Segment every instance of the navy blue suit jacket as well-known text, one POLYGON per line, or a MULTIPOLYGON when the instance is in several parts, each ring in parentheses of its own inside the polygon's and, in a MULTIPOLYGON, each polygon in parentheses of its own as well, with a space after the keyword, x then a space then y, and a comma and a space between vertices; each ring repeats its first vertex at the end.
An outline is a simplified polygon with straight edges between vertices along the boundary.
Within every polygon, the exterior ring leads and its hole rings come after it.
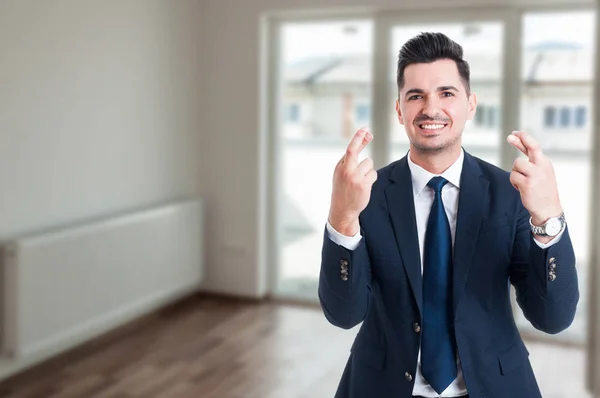
MULTIPOLYGON (((515 325, 510 298, 510 283, 516 288, 518 303, 525 316, 535 328, 550 334, 561 332, 572 323, 579 297, 574 253, 567 227, 558 243, 544 250, 534 243, 529 224, 529 214, 522 204, 519 193, 509 182, 509 173, 465 152, 460 185, 453 267, 453 301, 455 336, 466 385, 471 398, 530 398, 541 397, 529 360, 529 353, 515 325), (556 279, 549 278, 550 263, 554 263, 556 279)), ((336 394, 337 398, 407 398, 412 396, 421 334, 422 310, 422 279, 410 170, 405 157, 379 170, 368 205, 360 216, 361 242, 353 252, 331 241, 325 230, 318 293, 324 315, 334 325, 348 330, 362 322, 354 342, 336 394), (340 270, 348 267, 347 278, 340 270)))

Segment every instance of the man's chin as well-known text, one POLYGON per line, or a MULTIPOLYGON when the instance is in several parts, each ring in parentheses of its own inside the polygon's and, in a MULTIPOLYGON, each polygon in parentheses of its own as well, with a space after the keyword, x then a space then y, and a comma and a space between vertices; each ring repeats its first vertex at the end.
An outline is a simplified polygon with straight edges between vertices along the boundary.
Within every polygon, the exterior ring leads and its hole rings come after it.
POLYGON ((428 142, 422 143, 424 142, 420 142, 416 144, 413 144, 414 147, 421 152, 439 152, 447 149, 451 147, 451 143, 438 143, 428 142))
POLYGON ((446 151, 453 148, 457 145, 461 146, 460 145, 460 140, 444 141, 439 140, 440 137, 432 137, 431 139, 419 140, 414 140, 417 142, 412 142, 413 147, 420 152, 427 153, 434 153, 446 151))

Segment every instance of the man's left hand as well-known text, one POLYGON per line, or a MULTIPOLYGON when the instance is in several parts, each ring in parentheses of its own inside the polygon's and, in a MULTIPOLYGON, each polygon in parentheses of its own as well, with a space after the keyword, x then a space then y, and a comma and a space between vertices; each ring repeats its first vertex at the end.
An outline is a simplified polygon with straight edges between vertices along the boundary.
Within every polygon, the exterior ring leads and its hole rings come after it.
POLYGON ((530 213, 533 225, 543 225, 549 218, 559 216, 562 210, 559 198, 556 177, 552 163, 543 153, 540 144, 530 135, 524 132, 516 131, 507 137, 508 142, 527 156, 527 158, 519 157, 514 162, 510 177, 511 184, 520 192, 523 205, 530 213))

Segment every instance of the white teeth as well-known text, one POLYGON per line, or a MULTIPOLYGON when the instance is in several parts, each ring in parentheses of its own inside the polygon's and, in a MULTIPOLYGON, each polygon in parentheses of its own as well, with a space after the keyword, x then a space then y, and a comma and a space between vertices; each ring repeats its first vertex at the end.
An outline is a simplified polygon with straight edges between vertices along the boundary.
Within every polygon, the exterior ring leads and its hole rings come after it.
POLYGON ((434 125, 421 125, 419 126, 423 129, 428 129, 432 130, 436 129, 440 129, 444 127, 445 126, 440 124, 436 124, 434 125))

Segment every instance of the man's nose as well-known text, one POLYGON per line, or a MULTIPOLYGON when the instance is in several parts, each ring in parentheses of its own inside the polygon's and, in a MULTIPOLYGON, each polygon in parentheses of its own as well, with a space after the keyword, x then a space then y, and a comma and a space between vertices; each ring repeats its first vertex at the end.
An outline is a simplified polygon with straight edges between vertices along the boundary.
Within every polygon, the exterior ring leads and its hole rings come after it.
POLYGON ((424 115, 429 116, 427 117, 433 118, 437 117, 440 115, 441 111, 440 103, 438 98, 434 96, 430 96, 426 100, 422 111, 424 115))

